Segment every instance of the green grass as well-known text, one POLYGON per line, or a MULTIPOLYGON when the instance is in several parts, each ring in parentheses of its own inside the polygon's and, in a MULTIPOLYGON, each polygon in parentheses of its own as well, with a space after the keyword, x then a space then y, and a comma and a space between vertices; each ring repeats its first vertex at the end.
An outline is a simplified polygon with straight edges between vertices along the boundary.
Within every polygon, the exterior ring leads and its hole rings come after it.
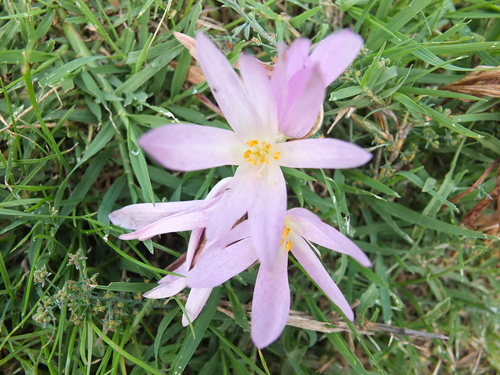
MULTIPOLYGON (((500 99, 446 91, 444 86, 465 77, 478 66, 500 66, 500 6, 489 1, 453 2, 447 0, 379 1, 340 1, 328 6, 315 0, 277 1, 115 1, 93 0, 29 2, 5 0, 0 10, 0 274, 0 372, 7 374, 247 374, 341 374, 494 374, 500 372, 498 202, 494 201, 466 226, 459 224, 481 199, 498 194, 498 164, 487 172, 478 187, 456 203, 451 198, 469 189, 500 156, 500 99), (241 51, 257 53, 261 60, 271 61, 279 41, 292 42, 299 34, 316 42, 341 27, 350 27, 362 35, 366 46, 352 67, 329 88, 322 133, 326 135, 336 117, 351 110, 328 134, 369 148, 375 157, 369 165, 354 170, 286 172, 291 202, 311 209, 352 237, 371 258, 375 268, 364 269, 346 257, 324 255, 323 261, 349 301, 357 304, 355 324, 333 323, 339 332, 324 332, 287 327, 278 341, 260 353, 251 343, 245 309, 251 298, 257 266, 215 290, 201 315, 189 329, 181 326, 183 294, 169 301, 146 300, 140 296, 165 273, 164 269, 185 250, 187 234, 166 235, 143 243, 116 239, 122 230, 109 225, 108 213, 127 204, 165 200, 186 200, 204 196, 208 188, 233 172, 228 167, 182 174, 163 169, 147 158, 137 145, 137 138, 151 127, 179 121, 223 126, 224 122, 197 99, 196 92, 210 95, 206 85, 191 86, 186 79, 190 55, 173 37, 173 30, 192 35, 201 27, 233 58, 241 51), (445 335, 448 339, 429 337, 429 333, 445 335), (222 308, 236 313, 234 318, 224 314, 222 308), (185 68, 172 69, 172 61, 185 68)), ((334 307, 294 263, 290 268, 294 310, 309 313, 311 321, 330 322, 334 307)))

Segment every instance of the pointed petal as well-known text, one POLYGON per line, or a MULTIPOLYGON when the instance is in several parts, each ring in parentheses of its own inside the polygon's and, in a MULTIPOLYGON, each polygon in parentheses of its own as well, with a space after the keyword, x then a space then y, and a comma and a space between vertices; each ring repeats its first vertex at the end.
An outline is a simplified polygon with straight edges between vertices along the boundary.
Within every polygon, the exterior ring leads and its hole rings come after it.
POLYGON ((258 188, 253 181, 251 172, 253 167, 249 162, 238 167, 228 189, 224 194, 219 202, 208 223, 206 231, 207 240, 211 242, 219 239, 230 231, 234 224, 245 215, 252 204, 258 188))
POLYGON ((248 214, 248 220, 250 224, 252 240, 256 252, 263 267, 271 270, 274 265, 279 248, 284 225, 287 205, 287 194, 285 180, 282 172, 276 163, 272 163, 268 165, 268 176, 256 177, 259 184, 258 194, 253 204, 249 209, 248 214))
POLYGON ((280 113, 279 122, 279 130, 286 135, 293 138, 300 138, 307 134, 313 126, 321 110, 325 97, 325 88, 318 67, 311 65, 305 69, 301 69, 288 81, 287 88, 287 100, 285 106, 280 113))
POLYGON ((270 270, 264 267, 260 267, 256 281, 252 305, 251 321, 252 339, 256 346, 261 349, 269 345, 279 337, 285 327, 290 308, 290 294, 287 271, 288 255, 286 251, 280 251, 276 259, 275 267, 270 270))
POLYGON ((241 142, 235 133, 231 131, 208 126, 188 124, 172 124, 158 127, 147 132, 139 138, 138 143, 153 159, 166 168, 181 171, 192 171, 206 169, 219 166, 237 164, 241 158, 241 154, 238 149, 241 149, 241 142))
POLYGON ((276 138, 278 131, 278 123, 276 105, 272 91, 270 81, 266 71, 262 65, 254 57, 242 54, 239 59, 240 72, 248 92, 249 98, 257 110, 252 116, 256 119, 253 139, 271 140, 276 138))
POLYGON ((337 169, 355 168, 365 164, 372 158, 371 154, 360 147, 352 143, 331 138, 323 138, 319 139, 308 139, 279 143, 274 146, 277 151, 281 152, 279 163, 283 166, 297 168, 314 168, 337 169))
POLYGON ((295 208, 288 211, 287 218, 294 223, 293 228, 296 233, 307 240, 334 251, 348 255, 365 267, 371 267, 372 264, 364 252, 353 242, 334 228, 324 223, 314 213, 302 208, 295 208))
MULTIPOLYGON (((183 290, 186 286, 186 277, 181 277, 173 275, 167 275, 158 282, 159 286, 143 294, 144 297, 154 299, 168 298, 173 296, 183 290)), ((181 275, 186 275, 188 270, 188 266, 184 263, 172 272, 181 275)))
POLYGON ((153 223, 139 230, 129 233, 120 235, 119 238, 125 240, 138 239, 142 241, 153 237, 156 235, 173 232, 186 231, 206 227, 207 224, 218 202, 221 199, 215 198, 213 200, 207 201, 197 209, 191 210, 178 214, 169 216, 153 223))
POLYGON ((186 287, 185 280, 178 278, 178 280, 174 282, 166 284, 160 284, 153 289, 143 294, 144 297, 152 299, 162 299, 171 297, 175 295, 181 291, 186 287))
POLYGON ((319 64, 324 86, 325 87, 334 81, 346 68, 350 66, 358 54, 363 44, 363 39, 357 34, 347 29, 344 29, 322 40, 314 49, 310 57, 310 63, 319 64))
POLYGON ((293 244, 291 250, 296 259, 332 302, 340 308, 349 320, 354 321, 354 314, 349 304, 340 290, 334 282, 317 257, 306 242, 300 237, 296 235, 292 235, 291 238, 293 244))
POLYGON ((198 60, 208 83, 217 102, 229 124, 239 134, 249 139, 248 136, 256 126, 256 119, 254 115, 257 109, 253 108, 244 85, 225 56, 207 36, 199 32, 196 36, 196 49, 198 60))
POLYGON ((197 318, 207 301, 211 293, 212 288, 196 288, 192 289, 188 297, 185 308, 187 313, 189 317, 189 321, 184 315, 182 319, 182 324, 184 327, 188 325, 190 320, 192 322, 197 318))
POLYGON ((191 201, 179 202, 147 203, 130 205, 110 213, 108 217, 113 224, 122 227, 122 228, 135 230, 140 229, 159 220, 172 215, 198 207, 203 202, 200 200, 195 200, 191 201))
POLYGON ((252 244, 250 239, 246 238, 226 248, 214 250, 209 252, 204 251, 197 260, 195 267, 188 273, 187 280, 187 285, 192 288, 212 288, 220 285, 231 278, 247 269, 257 261, 257 257, 252 248, 252 244))

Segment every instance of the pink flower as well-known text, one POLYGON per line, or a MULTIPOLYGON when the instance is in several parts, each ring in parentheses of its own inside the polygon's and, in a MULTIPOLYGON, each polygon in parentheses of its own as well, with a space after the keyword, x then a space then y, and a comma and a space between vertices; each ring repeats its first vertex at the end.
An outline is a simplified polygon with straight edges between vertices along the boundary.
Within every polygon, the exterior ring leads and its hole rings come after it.
POLYGON ((279 129, 283 134, 293 138, 300 138, 305 136, 313 126, 323 105, 326 87, 332 83, 353 61, 357 55, 363 43, 362 37, 349 30, 345 29, 331 35, 320 42, 309 55, 311 43, 308 39, 302 38, 296 39, 287 51, 284 43, 279 45, 279 57, 276 64, 271 81, 271 86, 277 106, 279 129))
MULTIPOLYGON (((209 218, 213 211, 215 206, 228 187, 231 178, 226 178, 217 183, 204 200, 199 200, 180 202, 172 202, 149 204, 133 204, 112 212, 109 216, 110 221, 114 224, 134 231, 130 233, 120 235, 119 238, 125 240, 138 239, 143 241, 156 235, 181 231, 192 231, 183 263, 172 269, 173 274, 166 275, 158 282, 158 286, 143 295, 148 298, 159 299, 172 297, 186 288, 186 275, 195 263, 200 250, 205 229, 209 218)), ((187 316, 183 316, 182 322, 184 327, 198 316, 210 295, 212 288, 193 288, 190 293, 185 307, 187 316)), ((238 241, 247 236, 247 234, 235 229, 226 237, 226 241, 233 242, 238 241)), ((215 251, 225 244, 213 241, 206 244, 215 251)))
POLYGON ((223 237, 243 215, 247 214, 254 247, 263 266, 270 270, 274 268, 286 211, 286 185, 280 166, 296 168, 355 168, 371 160, 371 154, 354 144, 331 138, 299 140, 285 142, 287 136, 304 133, 318 115, 327 83, 340 73, 339 69, 356 56, 362 40, 347 30, 326 39, 324 47, 320 44, 310 56, 303 40, 295 43, 287 53, 281 47, 275 73, 271 80, 258 60, 243 54, 239 61, 241 78, 233 69, 226 58, 204 34, 198 34, 196 38, 196 53, 203 72, 222 111, 233 130, 190 124, 165 125, 148 132, 138 140, 142 148, 164 167, 174 170, 191 171, 227 165, 236 165, 237 169, 227 192, 221 197, 209 219, 206 232, 207 239, 213 241, 223 237), (331 46, 338 47, 335 55, 324 55, 331 50, 331 46), (336 60, 342 62, 337 67, 336 60))
MULTIPOLYGON (((337 252, 347 254, 364 266, 370 267, 371 263, 367 256, 350 240, 332 227, 324 223, 314 214, 304 208, 295 208, 287 211, 284 227, 277 253, 277 258, 272 269, 265 267, 260 267, 255 286, 252 305, 252 338, 257 348, 262 348, 270 344, 277 339, 285 327, 290 307, 290 294, 287 271, 288 257, 289 250, 309 275, 329 298, 332 302, 336 304, 350 320, 354 320, 354 314, 347 301, 340 290, 322 265, 314 251, 306 242, 309 241, 337 252)), ((232 277, 243 271, 256 261, 258 257, 249 236, 224 249, 219 247, 212 249, 207 248, 199 257, 195 265, 187 274, 187 286, 194 288, 212 288, 221 284, 232 277)), ((235 227, 241 238, 246 233, 250 234, 250 223, 246 221, 235 227)))

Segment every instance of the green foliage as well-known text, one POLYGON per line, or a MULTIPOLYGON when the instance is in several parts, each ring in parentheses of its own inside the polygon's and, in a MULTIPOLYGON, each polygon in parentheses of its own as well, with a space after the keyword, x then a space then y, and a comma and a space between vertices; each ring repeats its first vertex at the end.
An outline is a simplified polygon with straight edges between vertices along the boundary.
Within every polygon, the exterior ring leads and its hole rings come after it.
POLYGON ((250 373, 459 374, 500 372, 498 245, 498 216, 494 202, 473 217, 465 215, 498 188, 499 131, 499 97, 478 97, 476 92, 453 92, 444 87, 474 72, 499 65, 500 9, 492 1, 454 2, 445 0, 379 1, 342 0, 330 5, 316 1, 117 1, 94 0, 32 2, 4 1, 0 13, 0 211, 0 363, 1 373, 74 374, 250 373), (146 158, 136 143, 139 136, 152 127, 175 122, 192 122, 225 127, 225 122, 199 101, 198 93, 209 95, 207 85, 186 82, 191 57, 173 36, 173 30, 192 35, 201 27, 235 60, 240 51, 257 54, 263 61, 272 61, 279 41, 291 42, 300 35, 318 42, 327 34, 347 26, 364 36, 366 46, 351 68, 330 87, 321 134, 354 142, 372 151, 375 159, 362 169, 340 171, 284 170, 293 202, 310 209, 354 239, 373 261, 374 269, 364 269, 352 260, 323 252, 323 262, 350 302, 357 302, 355 323, 338 322, 329 312, 336 310, 296 264, 290 267, 293 310, 306 312, 337 332, 287 327, 278 341, 260 353, 251 344, 247 314, 257 267, 253 267, 214 291, 202 314, 189 329, 181 326, 184 294, 172 301, 154 301, 141 298, 186 248, 186 234, 171 234, 143 243, 116 239, 123 230, 109 225, 108 213, 131 203, 200 198, 219 180, 233 173, 229 167, 183 174, 165 170, 146 158), (456 202, 453 197, 475 185, 475 189, 456 202), (449 340, 428 337, 430 333, 445 335, 449 340))

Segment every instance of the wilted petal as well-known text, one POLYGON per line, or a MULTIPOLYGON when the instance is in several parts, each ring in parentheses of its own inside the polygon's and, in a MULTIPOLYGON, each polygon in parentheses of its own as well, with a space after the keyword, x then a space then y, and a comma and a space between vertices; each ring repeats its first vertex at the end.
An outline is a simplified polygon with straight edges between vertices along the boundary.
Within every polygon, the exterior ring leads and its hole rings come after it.
POLYGON ((138 143, 150 156, 163 166, 169 169, 180 171, 192 171, 206 169, 219 166, 237 164, 241 158, 241 153, 239 150, 241 142, 236 134, 231 131, 208 126, 188 124, 172 124, 158 127, 147 132, 139 138, 138 143))
POLYGON ((312 65, 306 69, 299 70, 288 82, 286 105, 279 114, 279 130, 289 137, 298 138, 302 137, 310 131, 314 124, 321 110, 325 97, 325 88, 321 76, 317 67, 312 65))
POLYGON ((285 180, 282 172, 276 163, 272 163, 268 165, 267 176, 255 177, 259 185, 258 193, 248 212, 248 220, 250 224, 254 248, 257 253, 262 266, 269 269, 273 268, 276 257, 279 247, 283 230, 286 211, 286 202, 287 196, 285 180))
POLYGON ((302 208, 295 208, 288 211, 287 215, 288 219, 294 222, 293 228, 296 233, 307 240, 334 251, 348 255, 365 267, 371 267, 372 264, 364 252, 348 238, 334 228, 324 223, 314 213, 302 208))
POLYGON ((213 288, 221 284, 250 267, 251 265, 257 261, 257 257, 252 248, 252 243, 250 238, 246 238, 226 248, 213 251, 205 249, 197 260, 194 268, 187 274, 187 285, 192 288, 213 288))
POLYGON ((317 257, 306 242, 300 237, 296 235, 292 235, 290 238, 293 244, 291 250, 294 256, 304 269, 308 273, 327 296, 334 303, 340 308, 349 320, 354 321, 354 314, 349 304, 340 290, 334 282, 317 257))
POLYGON ((240 68, 240 72, 248 92, 249 97, 256 111, 252 116, 257 119, 253 133, 250 139, 254 139, 270 140, 275 138, 278 132, 277 115, 276 106, 269 78, 266 71, 259 61, 252 57, 247 55, 241 55, 239 60, 240 68))
POLYGON ((189 317, 189 321, 186 316, 183 316, 182 321, 182 325, 186 326, 197 318, 207 301, 211 293, 212 288, 195 288, 190 291, 186 304, 185 308, 189 317))
POLYGON ((314 49, 310 56, 310 62, 314 64, 319 64, 320 69, 323 80, 324 88, 331 83, 354 61, 362 46, 363 40, 359 35, 347 29, 344 29, 322 40, 314 49))
POLYGON ((371 154, 360 147, 349 142, 331 138, 322 138, 320 139, 307 139, 275 144, 275 149, 281 153, 279 161, 282 166, 297 168, 314 168, 337 169, 355 168, 365 164, 372 158, 371 154))
POLYGON ((109 214, 109 219, 113 224, 126 229, 136 230, 142 228, 168 216, 195 208, 201 205, 203 201, 199 200, 192 200, 194 201, 174 202, 165 202, 152 204, 152 203, 135 204, 124 207, 109 214))
POLYGON ((256 346, 261 349, 269 345, 279 337, 285 327, 290 308, 290 294, 287 271, 288 255, 286 251, 280 251, 276 259, 275 265, 273 269, 268 269, 265 267, 260 267, 257 277, 253 297, 251 318, 252 338, 256 346))
POLYGON ((249 99, 248 94, 243 83, 232 67, 227 59, 214 43, 204 34, 198 33, 196 36, 196 49, 198 60, 208 83, 214 96, 226 119, 233 129, 238 133, 249 139, 252 132, 257 125, 255 114, 258 108, 254 108, 249 99))

